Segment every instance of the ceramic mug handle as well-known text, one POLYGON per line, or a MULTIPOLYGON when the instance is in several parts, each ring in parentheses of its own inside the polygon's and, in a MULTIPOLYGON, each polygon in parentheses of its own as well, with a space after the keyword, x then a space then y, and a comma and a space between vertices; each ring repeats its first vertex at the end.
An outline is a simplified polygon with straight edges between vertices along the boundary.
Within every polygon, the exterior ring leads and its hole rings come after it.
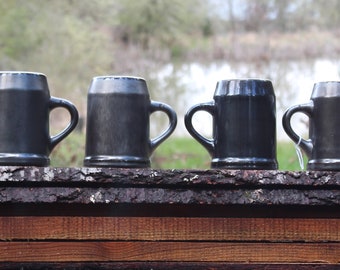
POLYGON ((210 102, 197 104, 190 108, 186 114, 184 119, 186 128, 192 137, 198 141, 202 146, 206 148, 210 155, 213 155, 214 149, 215 148, 214 141, 213 139, 208 139, 197 132, 197 131, 193 126, 192 122, 192 118, 195 113, 199 111, 205 111, 212 115, 214 117, 216 112, 214 100, 210 102))
POLYGON ((53 148, 68 135, 73 131, 76 126, 78 122, 79 117, 78 112, 75 106, 70 102, 64 99, 52 97, 51 96, 49 105, 50 111, 56 108, 61 107, 67 109, 70 114, 71 119, 70 122, 67 127, 58 134, 54 136, 50 137, 50 140, 49 149, 51 152, 53 148))
POLYGON ((177 116, 174 110, 168 105, 164 103, 153 101, 151 101, 150 108, 150 112, 152 113, 157 111, 161 111, 167 114, 167 115, 169 119, 169 125, 167 129, 162 133, 158 136, 150 141, 150 147, 151 153, 166 139, 170 136, 175 129, 177 124, 177 116))
POLYGON ((287 134, 293 141, 294 142, 299 145, 306 154, 308 158, 311 158, 313 146, 311 139, 306 140, 304 139, 300 136, 295 133, 291 126, 291 119, 294 114, 299 112, 304 114, 311 118, 313 114, 313 110, 314 106, 313 101, 310 102, 305 104, 297 105, 294 106, 288 109, 284 114, 282 120, 282 124, 284 129, 287 134))

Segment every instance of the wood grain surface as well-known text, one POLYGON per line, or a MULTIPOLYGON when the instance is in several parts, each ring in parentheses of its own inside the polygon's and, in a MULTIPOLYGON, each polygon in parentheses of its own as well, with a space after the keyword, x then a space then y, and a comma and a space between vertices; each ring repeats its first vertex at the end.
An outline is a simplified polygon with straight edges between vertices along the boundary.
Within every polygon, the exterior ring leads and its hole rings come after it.
POLYGON ((256 263, 266 262, 275 263, 339 263, 340 259, 340 243, 245 243, 203 242, 152 242, 136 241, 132 242, 126 241, 122 242, 102 241, 85 241, 75 242, 71 241, 37 242, 26 242, 0 242, 0 261, 13 262, 62 262, 99 261, 103 262, 108 261, 170 261, 223 262, 256 263))
POLYGON ((34 217, 0 217, 0 240, 97 240, 174 241, 259 241, 284 242, 340 242, 340 219, 262 218, 214 218, 146 217, 34 217))

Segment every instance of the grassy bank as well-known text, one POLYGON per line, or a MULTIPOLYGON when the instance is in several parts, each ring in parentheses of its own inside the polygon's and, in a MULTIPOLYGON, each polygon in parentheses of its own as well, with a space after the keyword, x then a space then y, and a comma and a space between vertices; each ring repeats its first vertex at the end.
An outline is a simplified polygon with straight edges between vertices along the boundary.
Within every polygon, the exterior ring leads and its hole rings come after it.
MULTIPOLYGON (((183 138, 171 138, 166 141, 157 148, 152 157, 152 167, 158 169, 207 169, 210 165, 210 157, 205 149, 193 139, 189 137, 185 137, 183 138)), ((82 167, 85 150, 85 134, 74 132, 58 145, 51 154, 51 166, 56 167, 82 167)), ((280 170, 300 170, 294 146, 292 142, 279 142, 277 148, 277 156, 280 170)))
MULTIPOLYGON (((209 168, 211 158, 205 149, 193 139, 185 137, 187 138, 171 138, 157 149, 153 156, 153 168, 170 169, 176 168, 193 169, 205 169, 209 168)), ((293 142, 279 142, 277 146, 277 157, 279 164, 279 170, 301 170, 298 161, 293 142)))

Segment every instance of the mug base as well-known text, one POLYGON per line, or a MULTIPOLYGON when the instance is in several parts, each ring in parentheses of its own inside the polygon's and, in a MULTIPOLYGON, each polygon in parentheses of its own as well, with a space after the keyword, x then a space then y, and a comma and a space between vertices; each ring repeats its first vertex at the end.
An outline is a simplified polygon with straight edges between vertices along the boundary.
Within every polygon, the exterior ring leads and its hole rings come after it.
POLYGON ((146 168, 150 167, 150 160, 145 158, 129 156, 113 156, 100 155, 96 156, 91 156, 85 157, 84 162, 84 166, 87 167, 106 167, 127 168, 146 168))
POLYGON ((32 154, 20 153, 0 153, 0 166, 36 166, 41 167, 48 166, 50 163, 50 159, 47 157, 43 155, 32 154))
POLYGON ((236 170, 240 169, 241 170, 276 170, 278 169, 278 165, 277 161, 272 159, 258 158, 213 158, 211 164, 211 168, 229 169, 236 170))
POLYGON ((307 170, 313 170, 318 171, 316 170, 325 171, 340 171, 340 159, 313 159, 315 160, 310 160, 307 164, 307 170))

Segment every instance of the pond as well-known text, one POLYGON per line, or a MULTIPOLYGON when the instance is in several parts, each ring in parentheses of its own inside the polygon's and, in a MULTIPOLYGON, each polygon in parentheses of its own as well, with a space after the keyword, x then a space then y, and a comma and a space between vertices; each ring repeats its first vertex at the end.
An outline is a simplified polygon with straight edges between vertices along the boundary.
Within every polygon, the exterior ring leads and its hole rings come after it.
MULTIPOLYGON (((286 109, 294 105, 308 102, 315 82, 340 80, 340 60, 322 59, 317 59, 312 61, 270 61, 259 63, 213 63, 204 65, 199 63, 186 63, 177 65, 171 64, 166 65, 150 76, 150 80, 157 80, 159 91, 151 93, 152 98, 169 104, 175 109, 178 115, 178 125, 173 136, 189 136, 185 128, 183 119, 186 112, 189 108, 195 104, 212 100, 217 81, 225 79, 244 78, 257 78, 268 79, 272 81, 275 91, 277 106, 277 134, 278 140, 288 140, 287 136, 283 130, 281 122, 282 116, 286 109)), ((211 133, 212 120, 210 115, 204 112, 200 112, 193 118, 193 123, 197 130, 209 137, 211 133)), ((298 134, 305 134, 309 131, 307 127, 308 123, 307 117, 302 115, 294 116, 293 123, 294 128, 298 134)))

